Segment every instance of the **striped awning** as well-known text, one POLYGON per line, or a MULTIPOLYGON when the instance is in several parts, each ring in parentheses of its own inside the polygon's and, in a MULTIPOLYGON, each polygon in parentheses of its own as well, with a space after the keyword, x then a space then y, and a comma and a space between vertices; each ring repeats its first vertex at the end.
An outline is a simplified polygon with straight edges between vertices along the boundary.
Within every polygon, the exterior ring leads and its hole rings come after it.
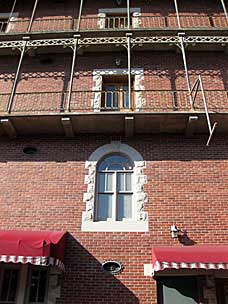
POLYGON ((47 231, 0 231, 0 263, 17 263, 28 264, 43 266, 55 266, 64 271, 64 263, 63 263, 65 247, 65 238, 66 234, 65 232, 47 231))
POLYGON ((168 269, 194 269, 217 270, 228 270, 228 245, 207 245, 201 246, 154 246, 152 250, 152 264, 154 273, 162 271, 168 269))

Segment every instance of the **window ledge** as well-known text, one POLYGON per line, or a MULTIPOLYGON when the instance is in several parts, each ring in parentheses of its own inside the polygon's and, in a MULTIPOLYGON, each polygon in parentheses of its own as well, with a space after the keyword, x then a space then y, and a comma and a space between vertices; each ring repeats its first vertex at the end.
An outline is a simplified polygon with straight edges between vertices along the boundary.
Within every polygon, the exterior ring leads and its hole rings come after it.
POLYGON ((87 221, 83 221, 82 224, 81 230, 83 231, 112 232, 148 232, 149 230, 148 223, 147 219, 146 221, 138 221, 110 222, 99 222, 87 221))

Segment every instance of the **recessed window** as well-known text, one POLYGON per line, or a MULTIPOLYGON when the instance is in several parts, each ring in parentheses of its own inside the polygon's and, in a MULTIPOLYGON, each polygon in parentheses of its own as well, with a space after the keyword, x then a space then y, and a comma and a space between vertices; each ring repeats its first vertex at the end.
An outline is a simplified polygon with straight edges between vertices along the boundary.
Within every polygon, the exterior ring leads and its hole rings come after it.
POLYGON ((0 21, 0 32, 6 32, 7 28, 8 18, 1 18, 0 21))
POLYGON ((28 155, 33 155, 37 153, 37 149, 38 148, 34 147, 30 146, 32 147, 25 147, 23 150, 24 153, 28 155))
POLYGON ((17 269, 11 268, 13 269, 8 268, 10 269, 2 269, 0 273, 0 303, 16 303, 16 297, 18 282, 19 274, 19 270, 17 269))
POLYGON ((108 156, 100 162, 98 166, 97 181, 97 191, 96 214, 96 221, 121 221, 132 218, 132 198, 133 194, 132 179, 134 164, 129 158, 123 155, 119 154, 115 154, 108 156))
MULTIPOLYGON (((104 110, 108 110, 129 109, 130 107, 129 95, 128 84, 128 76, 126 75, 121 75, 119 76, 104 76, 102 80, 102 89, 101 108, 104 110)), ((133 87, 133 80, 132 78, 131 83, 132 89, 133 87)))
POLYGON ((119 274, 122 270, 123 269, 123 265, 120 262, 116 261, 105 261, 102 265, 102 269, 105 270, 105 271, 115 275, 119 274))
MULTIPOLYGON (((107 13, 106 15, 105 24, 105 28, 108 29, 124 29, 128 28, 128 18, 127 13, 107 13)), ((130 27, 132 24, 132 18, 130 15, 130 27)))
POLYGON ((29 284, 29 303, 44 303, 46 299, 47 287, 47 270, 39 269, 32 269, 30 273, 29 284))

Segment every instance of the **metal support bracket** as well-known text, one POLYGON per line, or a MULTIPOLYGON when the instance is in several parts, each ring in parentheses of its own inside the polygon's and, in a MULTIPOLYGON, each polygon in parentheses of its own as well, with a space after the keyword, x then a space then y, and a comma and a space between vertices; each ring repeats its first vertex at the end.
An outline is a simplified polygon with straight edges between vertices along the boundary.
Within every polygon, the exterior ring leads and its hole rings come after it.
POLYGON ((125 119, 125 137, 128 138, 132 138, 134 135, 134 117, 132 116, 126 116, 125 119))
POLYGON ((4 131, 8 136, 11 139, 16 138, 17 134, 15 129, 11 121, 12 120, 6 119, 2 119, 0 120, 0 124, 1 124, 4 131))
POLYGON ((185 132, 186 137, 193 137, 195 131, 196 125, 197 120, 198 122, 198 116, 194 115, 194 116, 192 115, 190 116, 189 116, 185 132))
POLYGON ((61 121, 65 134, 66 137, 72 138, 74 137, 74 133, 71 119, 70 117, 63 117, 62 116, 61 121))

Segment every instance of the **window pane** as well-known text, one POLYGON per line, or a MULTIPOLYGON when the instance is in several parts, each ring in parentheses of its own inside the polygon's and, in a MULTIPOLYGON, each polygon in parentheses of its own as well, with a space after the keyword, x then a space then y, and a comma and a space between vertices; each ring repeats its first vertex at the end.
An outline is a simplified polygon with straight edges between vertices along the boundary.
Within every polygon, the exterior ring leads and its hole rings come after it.
POLYGON ((16 301, 16 292, 17 288, 18 274, 18 270, 11 270, 11 282, 9 292, 8 301, 12 301, 12 302, 16 301))
POLYGON ((104 170, 132 170, 134 166, 134 165, 127 157, 120 155, 117 154, 106 157, 99 165, 98 168, 99 171, 104 170))
POLYGON ((113 191, 113 174, 106 174, 106 191, 113 191))
POLYGON ((31 273, 30 290, 29 298, 29 302, 36 302, 37 293, 39 278, 39 270, 33 270, 31 273))
POLYGON ((118 191, 132 191, 131 179, 131 175, 133 174, 129 173, 118 173, 118 181, 117 179, 118 187, 118 191))
POLYGON ((47 279, 47 271, 41 271, 40 274, 39 288, 38 293, 38 302, 44 302, 45 300, 46 287, 47 279))
POLYGON ((125 182, 125 190, 128 191, 132 191, 132 183, 131 178, 132 174, 127 173, 126 175, 125 173, 125 179, 126 177, 125 182))
POLYGON ((98 206, 97 210, 98 214, 97 215, 97 219, 100 220, 104 221, 108 219, 106 218, 111 218, 112 216, 112 195, 110 194, 100 194, 98 197, 98 206))
POLYGON ((170 304, 194 304, 199 303, 198 294, 198 289, 196 279, 195 277, 166 277, 162 278, 159 278, 157 282, 158 286, 158 294, 159 302, 157 303, 170 304))
POLYGON ((16 300, 16 295, 18 276, 18 270, 16 269, 5 269, 4 272, 2 281, 1 292, 0 300, 3 301, 8 301, 15 302, 16 300))
POLYGON ((117 182, 118 186, 118 191, 124 191, 125 189, 124 184, 124 180, 125 174, 123 173, 118 173, 118 178, 117 182))
POLYGON ((117 220, 121 221, 122 220, 125 218, 132 218, 132 195, 130 194, 120 194, 118 195, 117 212, 117 220))
POLYGON ((105 174, 100 173, 98 177, 98 181, 99 185, 98 186, 99 190, 97 191, 101 192, 105 192, 105 174))
POLYGON ((47 277, 47 271, 45 270, 32 270, 31 274, 30 287, 29 302, 36 302, 43 303, 45 300, 46 289, 47 277))

